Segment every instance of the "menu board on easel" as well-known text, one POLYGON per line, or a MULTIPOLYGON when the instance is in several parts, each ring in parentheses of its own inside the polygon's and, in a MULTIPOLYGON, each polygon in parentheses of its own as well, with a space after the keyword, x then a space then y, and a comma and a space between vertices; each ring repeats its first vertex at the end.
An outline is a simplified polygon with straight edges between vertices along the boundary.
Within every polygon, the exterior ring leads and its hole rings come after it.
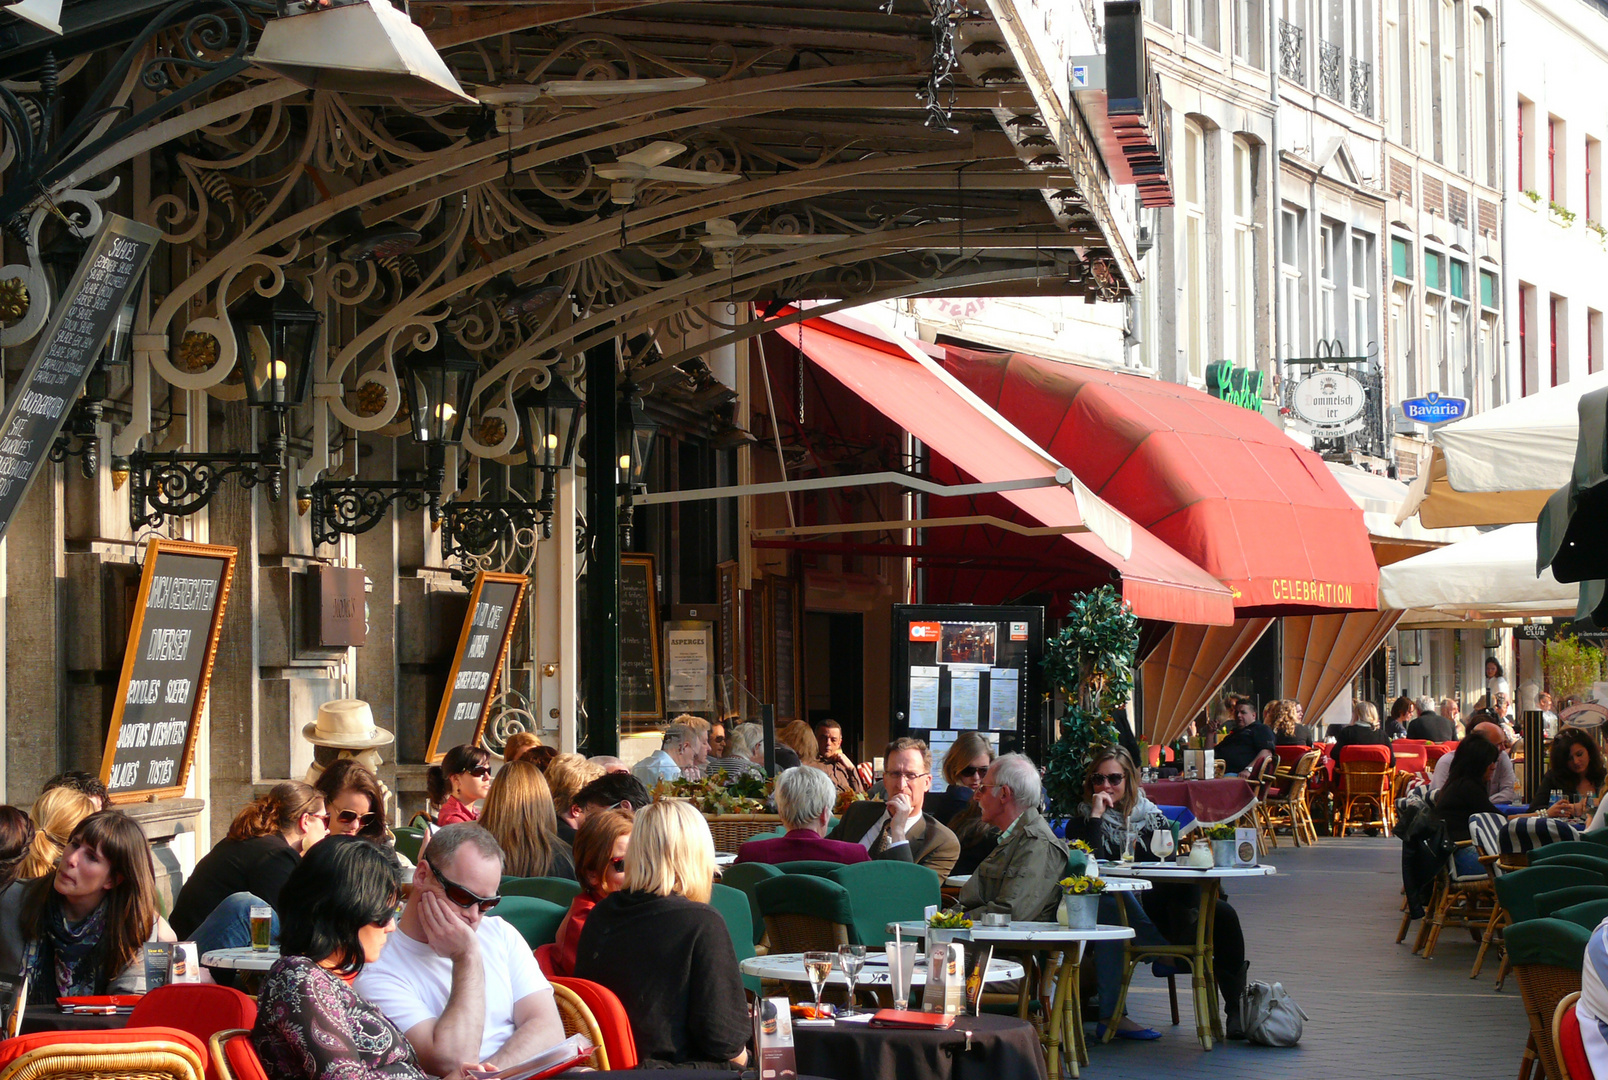
MULTIPOLYGON (((718 684, 723 688, 730 687, 739 674, 740 639, 739 614, 740 597, 738 564, 733 560, 718 565, 719 644, 717 664, 718 684)), ((734 715, 740 710, 735 698, 729 698, 722 703, 727 713, 734 715)))
POLYGON ((525 575, 482 571, 476 575, 445 692, 426 753, 426 762, 437 763, 456 745, 479 745, 501 671, 529 581, 525 575))
POLYGON ((646 553, 622 554, 619 579, 619 677, 620 717, 622 721, 660 725, 664 719, 664 699, 660 665, 657 587, 654 556, 646 553))
POLYGON ((796 580, 772 574, 767 578, 765 631, 767 642, 766 655, 767 699, 776 706, 776 721, 779 726, 801 717, 802 656, 799 648, 802 622, 799 585, 796 580))
POLYGON ((148 544, 100 772, 112 803, 182 795, 187 784, 238 549, 153 538, 148 544))

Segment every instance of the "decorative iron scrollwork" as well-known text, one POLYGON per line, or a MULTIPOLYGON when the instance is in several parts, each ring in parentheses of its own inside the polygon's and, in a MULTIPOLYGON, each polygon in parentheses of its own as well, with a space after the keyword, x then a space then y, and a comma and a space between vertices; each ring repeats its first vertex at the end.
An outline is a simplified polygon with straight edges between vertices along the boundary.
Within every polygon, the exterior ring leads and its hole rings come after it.
POLYGON ((313 544, 318 545, 336 543, 342 535, 358 535, 371 530, 381 522, 392 505, 399 503, 407 510, 414 511, 429 506, 433 520, 439 520, 439 486, 429 487, 416 475, 412 478, 396 481, 354 480, 321 480, 310 487, 313 544))

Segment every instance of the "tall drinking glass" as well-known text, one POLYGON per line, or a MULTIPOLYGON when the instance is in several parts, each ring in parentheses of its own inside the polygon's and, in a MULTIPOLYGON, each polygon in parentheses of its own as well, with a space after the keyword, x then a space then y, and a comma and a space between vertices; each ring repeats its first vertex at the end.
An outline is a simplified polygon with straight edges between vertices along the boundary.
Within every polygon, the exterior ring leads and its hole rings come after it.
POLYGON ((266 905, 251 905, 249 912, 251 939, 251 948, 255 951, 265 951, 271 948, 271 926, 273 909, 266 905))
POLYGON ((908 1008, 917 950, 916 941, 896 942, 889 941, 885 946, 888 962, 894 1007, 902 1011, 908 1008))
POLYGON ((814 994, 815 1015, 819 1016, 821 1011, 821 997, 832 968, 833 953, 812 951, 803 953, 805 971, 814 994))
POLYGON ((838 964, 849 983, 848 1004, 839 1015, 846 1016, 854 1014, 854 997, 858 976, 863 968, 866 958, 866 947, 862 945, 851 945, 846 944, 838 947, 838 964))

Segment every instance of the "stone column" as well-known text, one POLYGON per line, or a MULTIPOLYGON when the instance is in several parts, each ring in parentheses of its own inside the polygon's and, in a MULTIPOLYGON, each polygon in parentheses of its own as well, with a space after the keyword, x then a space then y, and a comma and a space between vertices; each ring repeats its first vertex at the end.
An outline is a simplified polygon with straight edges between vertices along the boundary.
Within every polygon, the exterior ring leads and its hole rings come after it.
POLYGON ((44 782, 62 768, 64 659, 61 643, 81 619, 99 619, 99 610, 67 616, 62 609, 65 542, 62 491, 62 467, 44 461, 33 488, 19 506, 6 534, 5 551, 7 588, 5 622, 6 795, 11 803, 26 806, 37 796, 44 782))

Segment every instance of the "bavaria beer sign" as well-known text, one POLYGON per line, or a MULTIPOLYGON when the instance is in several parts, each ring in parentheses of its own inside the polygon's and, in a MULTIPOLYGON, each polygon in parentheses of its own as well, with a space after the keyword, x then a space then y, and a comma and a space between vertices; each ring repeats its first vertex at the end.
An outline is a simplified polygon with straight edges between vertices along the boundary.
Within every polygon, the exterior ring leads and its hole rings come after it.
POLYGON ((1457 397, 1447 397, 1431 392, 1422 397, 1404 400, 1401 405, 1406 419, 1414 422, 1433 425, 1462 419, 1468 414, 1469 406, 1468 399, 1457 397))

